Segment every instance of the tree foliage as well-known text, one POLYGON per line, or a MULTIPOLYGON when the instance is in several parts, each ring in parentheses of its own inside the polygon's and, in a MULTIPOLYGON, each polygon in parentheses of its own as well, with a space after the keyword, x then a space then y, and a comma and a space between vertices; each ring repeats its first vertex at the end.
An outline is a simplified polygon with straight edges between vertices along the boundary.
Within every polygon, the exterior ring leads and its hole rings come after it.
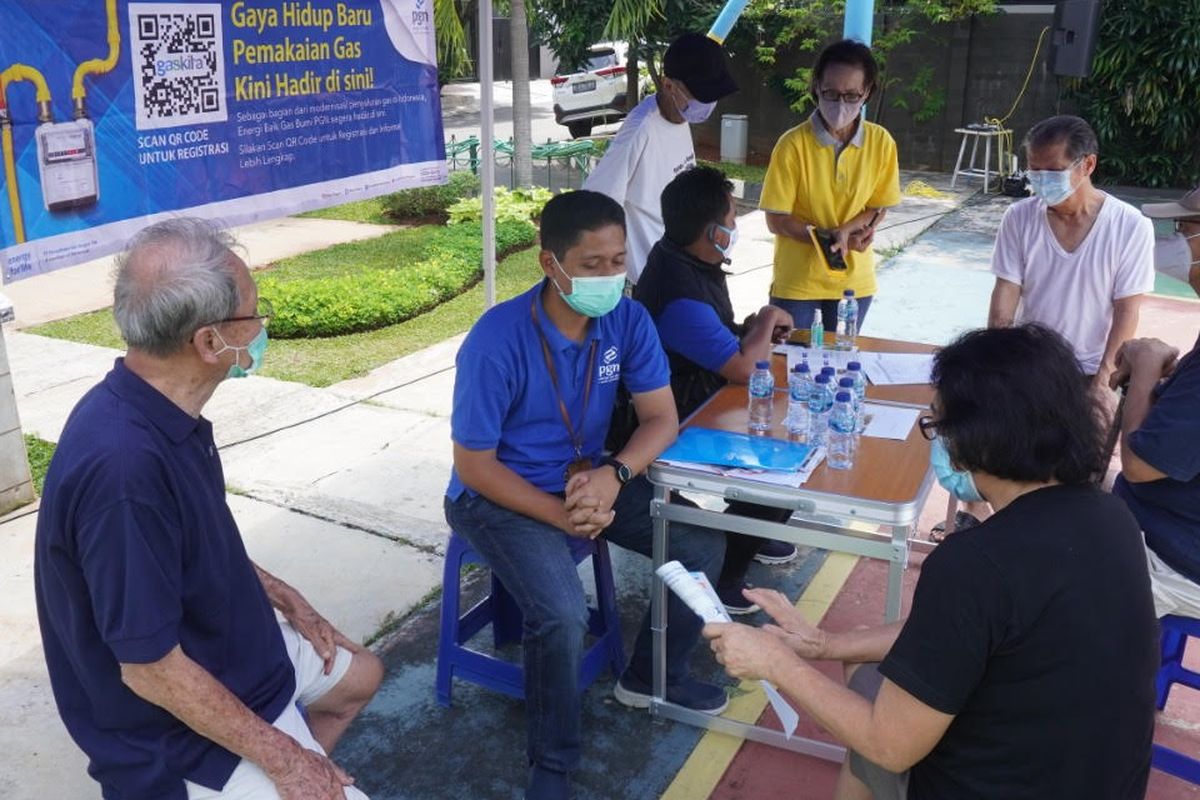
POLYGON ((1102 181, 1150 186, 1193 186, 1200 182, 1200 0, 1108 0, 1103 9, 1099 41, 1090 78, 1074 82, 1072 88, 1081 113, 1095 128, 1100 144, 1100 172, 1102 181))

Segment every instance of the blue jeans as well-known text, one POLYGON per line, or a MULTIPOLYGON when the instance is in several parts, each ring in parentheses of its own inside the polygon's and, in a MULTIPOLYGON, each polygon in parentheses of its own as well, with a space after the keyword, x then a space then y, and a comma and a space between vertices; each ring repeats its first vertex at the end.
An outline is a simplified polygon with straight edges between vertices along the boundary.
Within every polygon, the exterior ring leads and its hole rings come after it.
MULTIPOLYGON (((810 328, 816 312, 819 308, 822 315, 822 323, 826 332, 832 335, 836 332, 837 318, 837 308, 840 298, 831 300, 793 300, 774 297, 770 297, 770 304, 786 311, 792 316, 794 328, 804 330, 810 328)), ((872 296, 856 297, 858 304, 858 330, 861 331, 873 298, 872 296)))
MULTIPOLYGON (((446 519, 453 530, 468 540, 508 590, 522 611, 528 754, 531 763, 560 772, 573 771, 579 763, 582 739, 579 675, 587 623, 585 595, 569 545, 569 537, 561 530, 466 492, 455 501, 445 498, 446 519)), ((650 557, 652 548, 652 526, 648 511, 654 489, 644 477, 636 477, 622 488, 614 504, 615 520, 602 534, 609 542, 650 557)), ((724 533, 675 523, 670 526, 669 557, 681 561, 688 570, 704 572, 715 585, 724 555, 724 533)), ((687 677, 690 657, 697 642, 703 621, 668 591, 667 682, 673 686, 687 677)), ((626 671, 647 684, 652 680, 652 638, 648 608, 626 671)))

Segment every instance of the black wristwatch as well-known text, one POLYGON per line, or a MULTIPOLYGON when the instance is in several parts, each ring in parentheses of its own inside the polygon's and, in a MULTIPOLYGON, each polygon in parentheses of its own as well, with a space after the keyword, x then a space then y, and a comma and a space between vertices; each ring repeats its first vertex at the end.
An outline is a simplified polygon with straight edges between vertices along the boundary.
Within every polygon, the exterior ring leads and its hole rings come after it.
POLYGON ((602 463, 613 467, 617 478, 621 486, 625 485, 634 477, 634 473, 627 465, 613 457, 609 456, 604 458, 602 463))

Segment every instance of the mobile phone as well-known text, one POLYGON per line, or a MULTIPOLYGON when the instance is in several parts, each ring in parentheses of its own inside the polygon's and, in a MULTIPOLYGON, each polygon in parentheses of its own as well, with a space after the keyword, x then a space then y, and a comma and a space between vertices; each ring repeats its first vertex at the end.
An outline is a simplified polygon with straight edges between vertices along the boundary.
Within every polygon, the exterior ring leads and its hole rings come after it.
POLYGON ((836 271, 843 271, 848 268, 843 254, 832 250, 832 246, 836 243, 836 238, 831 231, 819 229, 814 226, 810 228, 810 236, 825 262, 828 269, 836 271))

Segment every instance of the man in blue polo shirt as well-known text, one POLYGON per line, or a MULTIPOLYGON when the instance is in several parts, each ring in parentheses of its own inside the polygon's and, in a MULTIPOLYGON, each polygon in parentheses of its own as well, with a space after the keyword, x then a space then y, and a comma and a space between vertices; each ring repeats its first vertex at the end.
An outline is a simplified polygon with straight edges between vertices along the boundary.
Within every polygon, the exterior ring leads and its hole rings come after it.
POLYGON ((1200 338, 1191 352, 1179 359, 1176 349, 1156 339, 1129 339, 1118 352, 1112 387, 1128 381, 1121 423, 1121 470, 1112 490, 1126 501, 1144 532, 1157 616, 1173 614, 1200 618, 1200 338))
MULTIPOLYGON (((710 167, 694 167, 678 174, 661 193, 661 209, 666 233, 653 247, 633 296, 649 310, 669 360, 672 388, 679 417, 685 419, 727 383, 746 385, 758 361, 769 359, 775 342, 792 328, 792 317, 783 309, 767 304, 742 325, 736 322, 723 268, 729 261, 737 236, 736 207, 732 193, 733 187, 721 171, 710 167)), ((727 611, 735 615, 755 613, 759 607, 744 596, 745 577, 752 558, 768 564, 785 564, 798 556, 794 544, 729 532, 723 566, 715 588, 727 611)), ((726 508, 729 513, 775 522, 787 522, 792 511, 735 501, 726 508)))
MULTIPOLYGON (((650 484, 640 473, 675 439, 678 427, 666 359, 651 321, 642 307, 623 297, 625 242, 624 214, 617 202, 597 192, 577 191, 555 196, 542 211, 540 263, 546 278, 529 291, 488 311, 475 325, 458 353, 452 422, 454 469, 445 501, 447 521, 479 552, 515 599, 524 616, 524 672, 530 772, 526 798, 567 798, 570 772, 578 766, 583 741, 578 677, 587 618, 584 593, 572 555, 571 540, 604 536, 610 543, 651 555, 650 484), (619 382, 628 386, 642 426, 621 450, 604 459, 603 450, 619 382)), ((672 595, 668 600, 667 699, 697 710, 718 714, 727 704, 723 688, 690 678, 688 662, 698 638, 700 620, 672 595)), ((723 556, 723 537, 717 532, 672 524, 669 556, 714 578, 723 556)), ((630 663, 614 689, 617 700, 633 707, 648 707, 651 690, 651 629, 647 612, 630 663)))
POLYGON ((90 759, 89 773, 101 784, 105 800, 198 800, 212 798, 364 798, 326 754, 377 689, 383 672, 377 657, 342 636, 293 589, 250 561, 225 498, 225 482, 210 423, 200 413, 221 380, 255 371, 264 356, 269 308, 262 306, 246 266, 232 251, 232 239, 204 221, 184 218, 160 222, 140 232, 117 262, 113 312, 129 351, 79 403, 68 419, 46 478, 36 535, 35 588, 45 656, 59 712, 70 734, 90 759))

